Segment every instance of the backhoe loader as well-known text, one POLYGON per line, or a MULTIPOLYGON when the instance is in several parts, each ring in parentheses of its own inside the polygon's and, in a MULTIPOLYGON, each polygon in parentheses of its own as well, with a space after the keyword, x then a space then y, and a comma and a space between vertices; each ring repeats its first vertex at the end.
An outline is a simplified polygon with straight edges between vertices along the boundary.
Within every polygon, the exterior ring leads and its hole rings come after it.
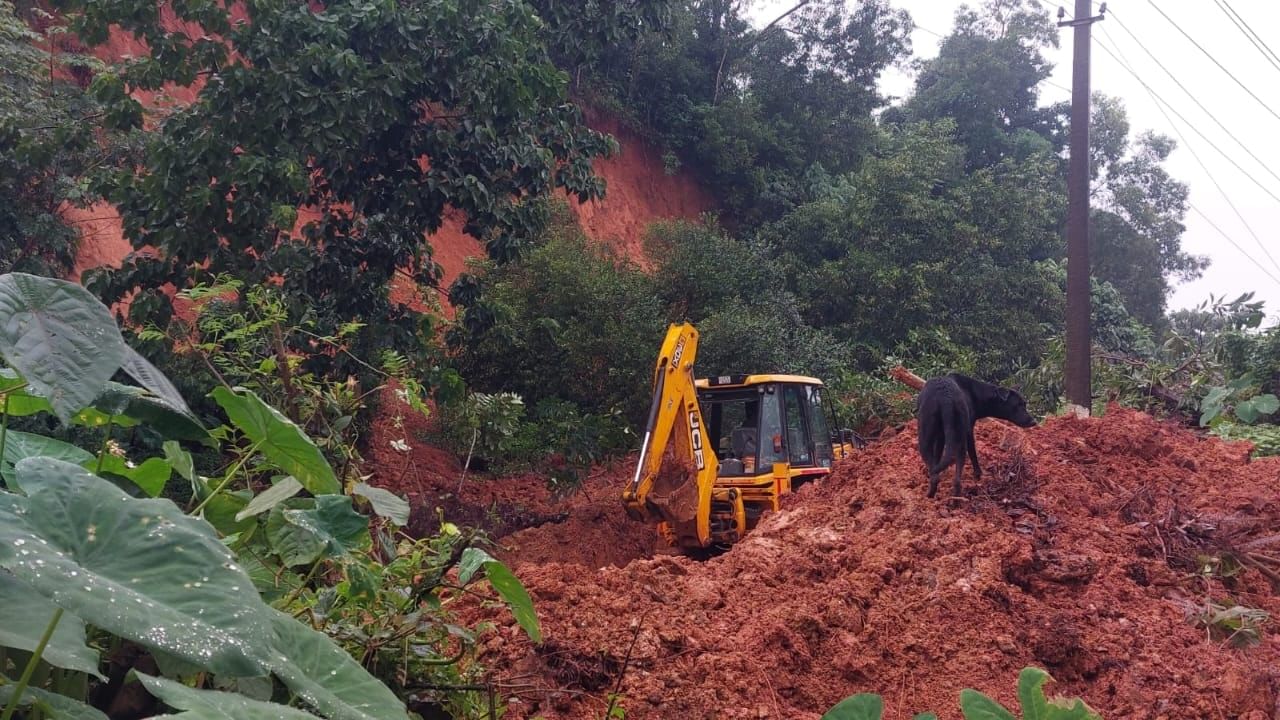
POLYGON ((756 526, 765 511, 778 511, 781 497, 803 482, 829 475, 834 461, 848 456, 862 442, 851 431, 829 432, 830 405, 824 403, 823 382, 813 377, 776 374, 734 375, 695 380, 693 371, 699 334, 691 324, 671 324, 660 351, 653 375, 653 395, 636 471, 622 496, 630 518, 656 524, 661 535, 671 544, 687 551, 731 545, 756 526))

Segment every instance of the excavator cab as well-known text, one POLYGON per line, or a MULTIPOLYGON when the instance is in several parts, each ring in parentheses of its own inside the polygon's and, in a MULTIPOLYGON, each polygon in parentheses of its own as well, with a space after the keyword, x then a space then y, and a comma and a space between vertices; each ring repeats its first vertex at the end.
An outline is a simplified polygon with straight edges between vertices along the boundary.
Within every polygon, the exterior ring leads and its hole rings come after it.
POLYGON ((660 533, 672 544, 689 550, 732 544, 756 526, 763 513, 780 509, 780 497, 802 483, 830 474, 834 462, 852 453, 857 438, 847 431, 831 434, 831 406, 825 402, 822 381, 811 377, 774 374, 736 375, 694 380, 693 371, 699 333, 689 324, 671 325, 655 366, 652 403, 635 475, 623 493, 624 505, 630 518, 657 523, 660 533))
POLYGON ((836 444, 829 430, 827 408, 823 401, 823 383, 815 378, 786 375, 739 375, 696 380, 697 396, 709 436, 720 460, 718 476, 724 478, 757 476, 779 462, 788 463, 794 485, 829 472, 837 453, 848 452, 845 446, 836 444))

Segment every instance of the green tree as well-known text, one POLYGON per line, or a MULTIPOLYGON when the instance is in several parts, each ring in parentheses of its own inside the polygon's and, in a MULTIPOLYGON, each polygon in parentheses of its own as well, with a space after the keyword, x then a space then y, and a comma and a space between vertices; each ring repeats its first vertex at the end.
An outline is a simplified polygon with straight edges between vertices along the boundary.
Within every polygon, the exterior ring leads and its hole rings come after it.
POLYGON ((66 222, 63 212, 66 205, 91 200, 82 177, 91 168, 117 164, 126 157, 124 140, 116 135, 100 134, 99 108, 76 81, 96 65, 91 58, 50 48, 61 28, 35 7, 28 7, 20 17, 12 3, 0 1, 0 272, 18 271, 49 276, 64 276, 73 269, 79 233, 66 222), (37 21, 47 27, 45 36, 32 30, 30 23, 37 21))
POLYGON ((697 172, 726 208, 726 222, 746 230, 778 217, 807 199, 805 176, 819 168, 839 174, 854 169, 868 150, 875 130, 871 112, 885 104, 875 85, 880 72, 906 55, 909 18, 884 0, 866 0, 853 4, 831 0, 811 0, 761 28, 752 27, 739 0, 690 0, 673 6, 669 25, 603 52, 583 78, 598 100, 631 115, 697 172))
POLYGON ((956 124, 957 139, 965 149, 967 168, 989 167, 1008 157, 1023 157, 1050 147, 1061 148, 1063 138, 1062 116, 1067 112, 1065 106, 1039 107, 1039 85, 1051 75, 1052 65, 1043 54, 1045 48, 1058 46, 1057 28, 1042 7, 1031 0, 988 0, 979 10, 963 5, 956 13, 954 31, 943 40, 937 57, 920 63, 914 94, 902 108, 885 114, 890 122, 951 118, 956 124))
POLYGON ((1188 205, 1188 187, 1171 176, 1163 165, 1175 147, 1174 140, 1148 131, 1131 140, 1130 126, 1121 100, 1095 93, 1091 121, 1091 138, 1098 137, 1096 144, 1091 142, 1091 160, 1093 180, 1092 200, 1096 208, 1091 217, 1091 231, 1094 239, 1092 257, 1094 274, 1114 285, 1134 315, 1150 326, 1161 325, 1172 280, 1185 281, 1197 278, 1208 264, 1208 259, 1183 252, 1181 242, 1188 205))
MULTIPOLYGON (((466 0, 454 3, 339 0, 318 5, 253 1, 246 4, 247 22, 233 24, 220 1, 198 0, 173 7, 180 20, 196 23, 207 35, 171 30, 154 4, 136 0, 107 4, 69 0, 80 16, 77 29, 88 42, 102 42, 113 23, 145 40, 151 52, 95 80, 95 93, 120 127, 139 123, 143 110, 129 93, 203 80, 196 102, 162 119, 147 148, 145 164, 113 175, 104 185, 123 214, 125 231, 135 248, 159 251, 133 254, 120 269, 94 272, 89 285, 110 302, 140 288, 131 305, 132 320, 163 322, 172 309, 162 285, 185 286, 214 274, 227 274, 250 286, 279 280, 292 322, 309 313, 319 334, 334 335, 347 320, 367 323, 350 341, 355 352, 388 346, 411 349, 423 342, 417 314, 390 299, 390 280, 401 271, 420 287, 435 286, 440 274, 425 236, 439 228, 449 207, 466 216, 465 231, 484 241, 491 257, 503 263, 516 257, 545 220, 541 204, 528 201, 561 187, 585 200, 603 195, 604 183, 591 172, 591 159, 610 151, 612 140, 583 126, 580 110, 566 100, 567 77, 549 59, 543 23, 527 4, 466 0)), ((344 353, 312 360, 342 372, 357 370, 344 353)))
POLYGON ((701 376, 754 372, 790 372, 832 378, 850 362, 849 348, 828 333, 808 325, 802 316, 800 301, 786 287, 773 248, 762 241, 736 241, 710 220, 704 223, 676 222, 656 224, 647 234, 648 255, 657 259, 652 277, 669 322, 692 321, 700 330, 700 344, 697 373, 701 376))
POLYGON ((977 370, 998 377, 1008 372, 1020 361, 1040 356, 1046 326, 1061 324, 1062 292, 1041 261, 1059 257, 1063 249, 1056 225, 1062 210, 1056 158, 1046 151, 1019 162, 1008 158, 989 168, 966 170, 965 149, 953 139, 954 124, 943 122, 905 126, 886 134, 882 150, 864 164, 861 170, 836 183, 826 199, 806 204, 762 233, 777 248, 789 288, 800 298, 807 322, 859 347, 859 361, 871 367, 915 334, 941 329, 954 342, 978 352, 977 370))
POLYGON ((483 268, 473 279, 481 292, 454 297, 463 307, 449 340, 459 369, 471 388, 482 393, 515 392, 531 407, 548 398, 572 402, 585 412, 604 413, 620 407, 634 423, 642 420, 647 404, 653 362, 664 332, 663 311, 650 278, 636 266, 589 242, 562 208, 543 242, 517 262, 483 268))

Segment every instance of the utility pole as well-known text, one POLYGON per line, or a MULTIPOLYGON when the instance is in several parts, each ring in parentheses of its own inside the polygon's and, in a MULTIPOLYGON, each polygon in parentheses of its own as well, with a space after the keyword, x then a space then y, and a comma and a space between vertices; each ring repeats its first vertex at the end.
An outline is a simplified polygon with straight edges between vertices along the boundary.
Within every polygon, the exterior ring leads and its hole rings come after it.
POLYGON ((1064 22, 1064 9, 1058 8, 1059 27, 1072 27, 1074 32, 1073 76, 1068 187, 1066 345, 1065 388, 1070 412, 1087 417, 1092 406, 1091 379, 1090 277, 1091 273, 1089 245, 1089 148, 1091 24, 1102 19, 1106 9, 1105 2, 1100 7, 1098 16, 1092 16, 1091 0, 1075 0, 1074 18, 1064 22))

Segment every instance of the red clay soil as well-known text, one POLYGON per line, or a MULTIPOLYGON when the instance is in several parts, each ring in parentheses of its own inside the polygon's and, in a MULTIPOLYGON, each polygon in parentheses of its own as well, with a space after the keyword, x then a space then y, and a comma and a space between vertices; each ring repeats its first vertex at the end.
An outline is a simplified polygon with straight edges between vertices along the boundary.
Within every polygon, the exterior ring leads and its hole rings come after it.
MULTIPOLYGON (((594 469, 583 482, 580 491, 561 497, 552 492, 546 475, 533 472, 497 478, 473 471, 463 481, 460 461, 451 453, 423 441, 434 428, 428 420, 406 416, 398 425, 391 413, 384 413, 373 429, 367 454, 366 472, 372 472, 371 483, 392 490, 409 500, 412 510, 408 531, 421 536, 438 530, 440 520, 483 530, 498 545, 490 550, 510 564, 576 563, 593 569, 607 565, 624 565, 638 557, 669 552, 649 526, 627 520, 620 501, 623 484, 634 466, 628 459, 594 469), (395 450, 391 442, 402 439, 410 451, 395 450)), ((395 401, 389 392, 384 398, 384 409, 395 401)))
MULTIPOLYGON (((1265 633, 1260 645, 1235 650, 1187 618, 1207 597, 1277 613, 1280 605, 1265 577, 1252 567, 1229 579, 1194 579, 1197 556, 1275 535, 1280 524, 1280 459, 1248 461, 1246 444, 1226 444, 1135 412, 1114 408, 1102 419, 1056 419, 1027 431, 994 421, 981 422, 977 442, 986 473, 980 483, 967 478, 968 499, 957 508, 924 497, 925 476, 916 452, 914 425, 846 462, 829 479, 803 488, 731 550, 704 562, 680 556, 648 557, 643 543, 626 567, 547 561, 555 555, 536 552, 511 557, 536 602, 546 642, 535 649, 500 607, 463 597, 459 612, 468 623, 491 619, 498 628, 484 639, 480 659, 508 689, 509 718, 600 718, 620 673, 627 718, 815 720, 839 699, 859 691, 882 693, 890 720, 933 709, 945 720, 958 720, 958 692, 976 687, 1014 708, 1016 675, 1024 665, 1043 666, 1057 681, 1050 691, 1082 696, 1107 718, 1274 718, 1280 686, 1280 640, 1265 633)), ((629 546, 634 524, 602 506, 583 523, 550 524, 514 537, 537 537, 537 547, 629 546)))
MULTIPOLYGON (((668 176, 658 149, 612 118, 602 113, 587 111, 588 125, 615 136, 622 150, 613 158, 595 160, 594 168, 607 184, 607 198, 582 204, 572 197, 568 200, 588 237, 611 247, 644 267, 643 233, 652 222, 667 219, 695 219, 715 207, 709 195, 699 187, 690 173, 683 171, 668 176)), ((81 245, 73 275, 77 281, 86 269, 102 266, 119 266, 132 248, 123 234, 119 213, 110 204, 100 203, 90 208, 63 208, 66 220, 82 229, 81 245)), ((483 245, 463 230, 465 220, 459 212, 448 213, 441 228, 429 237, 435 261, 443 267, 443 287, 447 287, 466 267, 467 259, 484 255, 483 245)), ((93 51, 101 59, 109 63, 146 54, 145 44, 114 27, 106 43, 93 51)), ((199 84, 189 87, 166 87, 164 94, 140 91, 134 95, 147 109, 190 104, 198 94, 199 84)), ((167 5, 161 5, 162 23, 172 31, 196 34, 198 29, 180 24, 167 5)), ((410 288, 393 284, 393 298, 414 307, 421 307, 410 288)), ((232 21, 239 22, 247 17, 240 5, 233 4, 232 21)), ((308 219, 304 208, 300 213, 300 224, 308 219)), ((448 313, 447 300, 441 299, 448 313)))

